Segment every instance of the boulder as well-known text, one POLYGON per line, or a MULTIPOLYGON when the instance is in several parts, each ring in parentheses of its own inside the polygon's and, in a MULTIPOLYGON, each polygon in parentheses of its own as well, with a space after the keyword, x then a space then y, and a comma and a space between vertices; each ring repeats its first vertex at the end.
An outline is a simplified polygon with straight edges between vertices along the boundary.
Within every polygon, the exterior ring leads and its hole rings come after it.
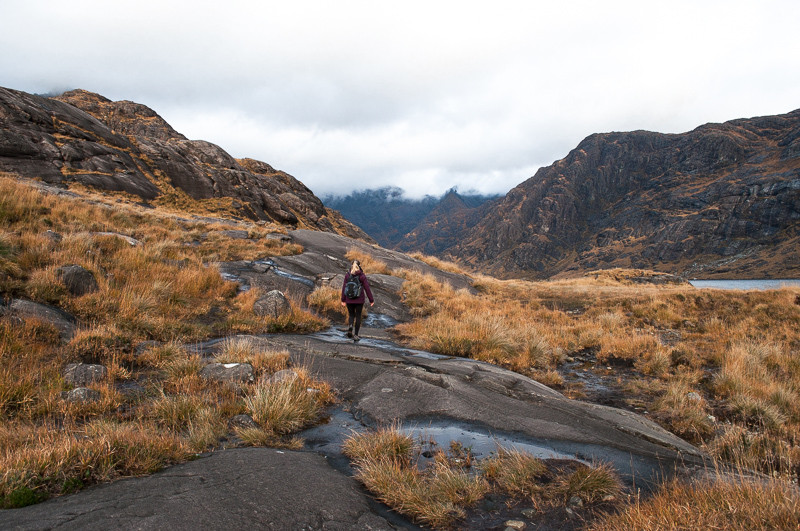
POLYGON ((99 391, 83 387, 79 387, 63 394, 64 398, 67 402, 72 402, 81 403, 92 402, 100 400, 101 396, 99 391))
POLYGON ((108 373, 107 369, 103 366, 98 364, 72 363, 66 366, 62 375, 66 383, 79 387, 92 383, 100 381, 106 378, 108 373))
POLYGON ((68 265, 57 268, 57 277, 62 281, 69 292, 73 295, 80 296, 97 291, 99 288, 94 274, 79 265, 68 265))
POLYGON ((21 317, 25 317, 34 318, 49 323, 59 330, 62 341, 67 341, 73 337, 75 332, 75 318, 71 315, 57 308, 21 299, 15 299, 11 303, 6 311, 7 313, 21 317))
POLYGON ((254 303, 253 310, 256 315, 274 318, 278 318, 286 314, 291 313, 292 309, 291 305, 288 300, 282 292, 277 290, 272 290, 263 297, 254 303))
POLYGON ((200 376, 207 379, 221 382, 236 383, 245 383, 254 381, 254 371, 252 365, 245 363, 213 363, 203 367, 200 372, 200 376))
POLYGON ((41 234, 53 243, 55 244, 59 243, 63 240, 63 236, 60 234, 51 230, 48 230, 41 234))

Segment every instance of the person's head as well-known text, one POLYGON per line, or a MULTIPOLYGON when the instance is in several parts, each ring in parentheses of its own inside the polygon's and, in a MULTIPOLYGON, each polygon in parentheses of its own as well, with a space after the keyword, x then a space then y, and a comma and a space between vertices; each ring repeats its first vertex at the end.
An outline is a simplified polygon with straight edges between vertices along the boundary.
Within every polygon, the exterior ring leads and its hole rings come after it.
POLYGON ((356 274, 363 270, 361 268, 360 261, 358 260, 354 260, 351 266, 350 271, 351 274, 356 274))

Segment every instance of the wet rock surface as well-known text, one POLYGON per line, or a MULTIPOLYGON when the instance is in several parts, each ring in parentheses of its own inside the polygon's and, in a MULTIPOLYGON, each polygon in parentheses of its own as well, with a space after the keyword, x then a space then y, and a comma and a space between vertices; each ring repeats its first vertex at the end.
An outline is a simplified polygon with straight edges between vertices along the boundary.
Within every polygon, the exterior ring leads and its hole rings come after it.
POLYGON ((151 530, 174 529, 266 529, 280 531, 293 529, 360 530, 389 530, 399 528, 371 509, 369 501, 355 480, 334 470, 323 457, 310 452, 297 452, 264 448, 248 448, 217 453, 167 469, 146 478, 132 478, 94 487, 75 495, 61 497, 38 505, 0 512, 0 522, 4 529, 52 529, 57 528, 103 530, 111 528, 151 530))

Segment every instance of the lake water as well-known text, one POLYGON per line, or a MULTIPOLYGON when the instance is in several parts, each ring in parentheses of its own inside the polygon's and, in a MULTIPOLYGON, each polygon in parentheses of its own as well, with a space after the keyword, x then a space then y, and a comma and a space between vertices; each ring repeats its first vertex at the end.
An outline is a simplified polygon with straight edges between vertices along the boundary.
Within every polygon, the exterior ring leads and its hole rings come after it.
POLYGON ((800 279, 789 279, 759 280, 755 279, 753 280, 689 280, 690 284, 696 288, 708 288, 730 290, 760 290, 779 289, 783 287, 800 287, 800 279))

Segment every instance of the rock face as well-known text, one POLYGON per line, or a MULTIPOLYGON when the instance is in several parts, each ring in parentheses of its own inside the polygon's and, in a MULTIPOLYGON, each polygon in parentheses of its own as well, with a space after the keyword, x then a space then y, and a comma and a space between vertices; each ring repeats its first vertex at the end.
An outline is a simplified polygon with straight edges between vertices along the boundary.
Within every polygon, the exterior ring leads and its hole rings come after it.
POLYGON ((590 135, 565 157, 514 188, 504 198, 483 212, 473 228, 464 230, 454 244, 440 251, 501 275, 538 277, 610 267, 645 268, 691 276, 739 278, 800 276, 800 110, 783 115, 736 120, 720 124, 707 124, 685 134, 663 134, 641 131, 590 135))
POLYGON ((69 91, 56 98, 46 98, 0 87, 0 169, 53 184, 79 183, 106 191, 125 192, 157 204, 196 202, 208 210, 222 212, 254 220, 269 220, 295 227, 335 232, 369 240, 365 233, 347 221, 337 212, 326 208, 312 192, 295 178, 264 163, 250 159, 236 160, 218 146, 204 141, 188 140, 148 107, 128 101, 113 102, 97 94, 81 90, 69 91))

